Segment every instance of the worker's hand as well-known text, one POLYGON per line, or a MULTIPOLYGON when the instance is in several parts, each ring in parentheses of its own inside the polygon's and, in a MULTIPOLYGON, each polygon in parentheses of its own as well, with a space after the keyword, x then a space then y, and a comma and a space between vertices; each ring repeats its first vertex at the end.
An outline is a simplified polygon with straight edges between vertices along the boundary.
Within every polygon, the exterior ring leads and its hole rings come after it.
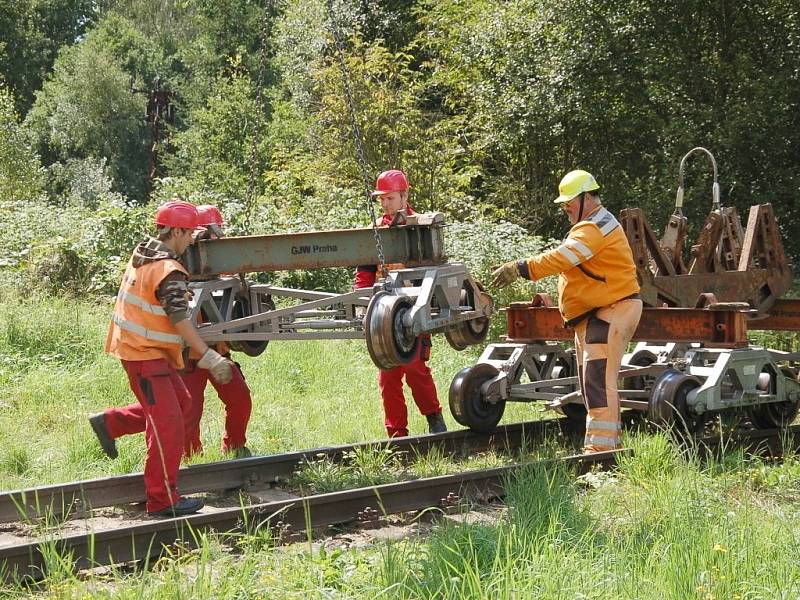
POLYGON ((219 383, 224 385, 230 382, 232 378, 233 363, 211 348, 209 348, 203 355, 197 363, 198 367, 209 370, 213 378, 219 383))
POLYGON ((519 278, 519 270, 516 261, 510 261, 496 268, 492 273, 492 277, 491 286, 497 288, 502 288, 512 283, 519 278))

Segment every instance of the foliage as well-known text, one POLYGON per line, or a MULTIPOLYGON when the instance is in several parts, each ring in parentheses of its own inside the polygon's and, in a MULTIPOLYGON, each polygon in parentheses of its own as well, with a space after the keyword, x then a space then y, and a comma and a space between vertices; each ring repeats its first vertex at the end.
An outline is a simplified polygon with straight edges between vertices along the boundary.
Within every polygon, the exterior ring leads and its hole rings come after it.
POLYGON ((51 68, 60 48, 73 43, 82 36, 93 21, 95 4, 94 0, 0 0, 0 70, 16 99, 16 108, 24 115, 32 104, 35 92, 40 89, 44 77, 51 68))
POLYGON ((168 80, 174 77, 172 65, 168 53, 169 47, 159 43, 141 27, 141 20, 133 21, 111 11, 103 17, 85 38, 90 47, 101 49, 114 58, 116 63, 130 78, 131 87, 139 88, 137 93, 143 93, 142 87, 150 89, 163 79, 168 80))
MULTIPOLYGON (((369 181, 362 184, 372 187, 372 174, 391 168, 400 168, 408 172, 414 192, 412 203, 417 210, 469 211, 468 185, 473 174, 471 169, 460 161, 462 150, 458 142, 458 129, 462 124, 459 119, 445 119, 436 110, 425 110, 425 93, 424 80, 413 68, 414 56, 407 52, 390 52, 380 39, 370 44, 355 36, 351 53, 345 57, 356 116, 361 130, 369 181)), ((319 106, 314 134, 320 144, 322 169, 342 185, 363 181, 356 159, 358 155, 349 121, 340 67, 335 55, 316 74, 316 90, 319 106)))
MULTIPOLYGON (((262 107, 257 107, 252 82, 246 71, 241 68, 240 57, 232 67, 233 71, 230 76, 222 76, 217 79, 213 93, 209 96, 205 105, 194 110, 189 117, 192 126, 173 137, 174 153, 167 163, 173 172, 182 173, 183 185, 200 193, 211 192, 221 197, 217 203, 223 209, 228 201, 243 202, 249 199, 250 191, 249 187, 254 168, 256 177, 268 168, 262 157, 269 156, 268 140, 264 140, 265 116, 262 107), (258 148, 253 146, 260 141, 258 148)), ((248 222, 251 212, 246 208, 232 218, 231 224, 237 226, 248 222)))
POLYGON ((102 204, 106 202, 120 206, 124 205, 123 195, 113 191, 113 181, 107 170, 105 158, 99 159, 89 157, 84 159, 69 158, 64 162, 53 163, 47 170, 49 179, 48 186, 53 204, 62 204, 66 207, 82 207, 96 210, 102 204))
POLYGON ((144 198, 147 155, 144 139, 144 98, 130 93, 130 80, 110 51, 94 42, 94 37, 90 35, 81 43, 63 50, 56 61, 52 76, 45 82, 27 119, 30 126, 37 136, 43 156, 49 157, 50 161, 87 158, 104 159, 119 191, 134 198, 144 198))
MULTIPOLYGON (((786 203, 784 190, 797 188, 797 132, 798 72, 789 65, 797 63, 800 12, 782 0, 724 11, 719 3, 692 2, 679 5, 620 1, 551 3, 540 0, 465 3, 448 1, 427 3, 418 13, 425 27, 419 38, 431 61, 433 77, 446 91, 443 102, 469 116, 468 161, 484 165, 477 195, 511 211, 525 226, 553 233, 554 221, 543 209, 555 193, 555 184, 563 172, 579 166, 596 173, 610 208, 615 211, 632 203, 645 207, 654 223, 666 216, 679 159, 691 146, 708 145, 720 162, 723 199, 741 209, 757 202, 771 202, 786 209, 784 228, 796 217, 796 203, 786 203)), ((687 172, 687 209, 693 228, 698 229, 708 208, 709 168, 704 164, 687 172)), ((799 248, 795 239, 786 239, 790 252, 797 256, 799 248)))
POLYGON ((82 205, 73 204, 65 207, 53 206, 43 201, 33 202, 0 202, 0 222, 8 233, 0 241, 1 266, 7 271, 6 281, 26 295, 47 294, 53 295, 82 296, 101 293, 112 294, 116 292, 122 272, 132 249, 150 230, 153 207, 134 208, 118 205, 113 194, 91 203, 82 205))
POLYGON ((45 178, 38 156, 33 148, 29 133, 19 122, 14 106, 13 97, 6 87, 0 84, 0 198, 8 200, 32 200, 42 196, 45 178))

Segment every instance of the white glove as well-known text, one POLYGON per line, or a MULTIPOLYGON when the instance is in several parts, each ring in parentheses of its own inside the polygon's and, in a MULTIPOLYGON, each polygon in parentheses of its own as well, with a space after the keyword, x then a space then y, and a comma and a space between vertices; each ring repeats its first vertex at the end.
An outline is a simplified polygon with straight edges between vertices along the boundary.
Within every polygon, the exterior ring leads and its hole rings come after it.
POLYGON ((229 383, 232 378, 232 363, 210 347, 203 355, 197 363, 198 367, 209 370, 213 378, 222 385, 229 383))

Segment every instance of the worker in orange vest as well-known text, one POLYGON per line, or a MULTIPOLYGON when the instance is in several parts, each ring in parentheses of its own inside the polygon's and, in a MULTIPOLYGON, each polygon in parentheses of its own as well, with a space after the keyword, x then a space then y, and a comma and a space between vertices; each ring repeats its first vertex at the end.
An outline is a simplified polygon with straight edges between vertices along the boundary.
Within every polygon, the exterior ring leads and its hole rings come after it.
POLYGON ((185 344, 201 356, 198 365, 211 371, 213 377, 223 383, 231 381, 232 363, 206 345, 188 318, 188 273, 178 259, 193 241, 198 215, 196 207, 188 202, 172 201, 160 207, 156 214, 157 236, 139 244, 132 254, 121 283, 107 337, 105 351, 120 359, 138 403, 123 407, 114 407, 91 417, 90 422, 105 453, 113 459, 117 456, 115 439, 123 435, 137 433, 144 429, 147 448, 144 470, 147 513, 158 518, 195 513, 203 507, 202 499, 180 497, 177 487, 177 476, 184 445, 184 429, 191 403, 190 395, 177 371, 183 368, 182 350, 185 344))
MULTIPOLYGON (((246 446, 246 431, 252 408, 251 393, 238 363, 233 362, 232 376, 229 382, 223 384, 212 377, 208 369, 199 367, 200 354, 190 349, 189 359, 181 376, 192 398, 192 406, 188 420, 185 447, 185 455, 189 456, 202 451, 202 444, 200 438, 200 423, 204 408, 204 395, 207 384, 210 380, 225 408, 225 430, 222 442, 222 450, 238 458, 248 457, 253 454, 246 446)), ((199 218, 195 239, 215 239, 222 236, 223 218, 217 207, 212 205, 202 205, 197 207, 199 218)), ((230 348, 223 342, 217 342, 213 347, 223 357, 230 359, 230 348)))
MULTIPOLYGON (((413 398, 422 415, 426 417, 430 433, 441 433, 447 431, 437 393, 430 369, 427 365, 430 355, 432 344, 430 335, 424 334, 419 337, 418 352, 410 363, 389 369, 379 369, 378 380, 384 408, 386 430, 389 437, 405 436, 409 435, 406 403, 403 391, 403 376, 411 390, 413 398)), ((372 195, 379 198, 384 213, 379 224, 386 227, 391 224, 396 214, 401 210, 409 214, 415 213, 408 202, 410 187, 405 173, 400 170, 388 170, 378 176, 375 189, 372 195)), ((372 287, 376 281, 377 265, 358 266, 354 285, 355 289, 372 287)), ((398 263, 397 265, 386 265, 387 269, 397 269, 405 267, 398 263)))
POLYGON ((559 308, 566 325, 574 328, 579 381, 587 413, 584 449, 587 453, 619 448, 621 427, 618 380, 622 357, 638 325, 643 308, 635 265, 627 238, 618 220, 602 205, 595 177, 583 170, 574 170, 563 176, 559 186, 559 195, 555 201, 565 213, 572 226, 563 242, 557 247, 532 258, 507 262, 493 272, 492 286, 503 287, 521 277, 534 281, 550 275, 560 274, 558 284, 559 308))

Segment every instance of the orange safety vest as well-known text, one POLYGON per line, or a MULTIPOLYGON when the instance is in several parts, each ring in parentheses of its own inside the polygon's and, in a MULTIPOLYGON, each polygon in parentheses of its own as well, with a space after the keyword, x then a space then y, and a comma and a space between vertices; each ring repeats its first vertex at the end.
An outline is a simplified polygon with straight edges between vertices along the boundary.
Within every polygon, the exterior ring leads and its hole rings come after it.
POLYGON ((189 276, 187 270, 175 259, 160 259, 136 268, 129 262, 119 290, 107 336, 105 348, 106 352, 122 360, 139 361, 163 358, 175 369, 182 369, 184 365, 182 354, 184 341, 173 325, 156 296, 156 291, 160 283, 172 272, 179 271, 189 276))

